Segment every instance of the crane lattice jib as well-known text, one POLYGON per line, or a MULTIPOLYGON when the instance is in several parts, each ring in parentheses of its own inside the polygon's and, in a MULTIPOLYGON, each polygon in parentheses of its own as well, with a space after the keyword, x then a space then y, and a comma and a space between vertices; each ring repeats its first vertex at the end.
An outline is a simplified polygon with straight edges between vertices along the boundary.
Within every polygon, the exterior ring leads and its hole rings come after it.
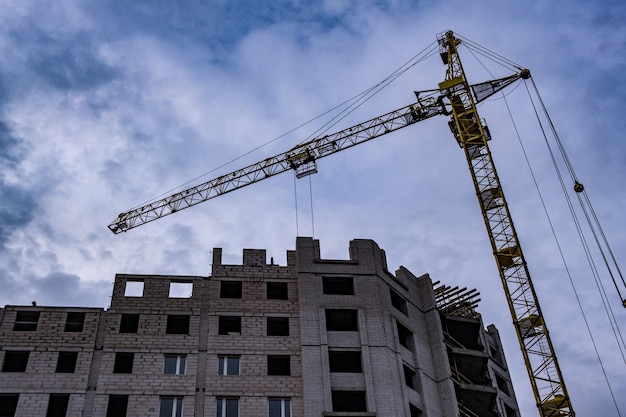
MULTIPOLYGON (((479 117, 471 88, 467 83, 462 65, 456 49, 460 42, 451 31, 439 36, 440 53, 447 67, 446 79, 440 85, 441 93, 447 97, 451 111, 450 127, 466 156, 505 292, 539 411, 541 417, 574 416, 573 410, 530 276, 488 145, 489 133, 487 126, 479 117)), ((529 71, 522 71, 522 76, 527 79, 530 75, 529 71)))
MULTIPOLYGON (((440 114, 449 114, 443 103, 443 98, 438 90, 429 91, 416 92, 417 102, 335 133, 316 138, 296 146, 288 151, 177 193, 123 213, 108 226, 113 233, 117 234, 158 219, 243 187, 293 169, 299 178, 317 172, 316 160, 370 140, 440 114)), ((477 101, 482 101, 521 78, 519 73, 507 77, 478 84, 472 86, 477 101)))

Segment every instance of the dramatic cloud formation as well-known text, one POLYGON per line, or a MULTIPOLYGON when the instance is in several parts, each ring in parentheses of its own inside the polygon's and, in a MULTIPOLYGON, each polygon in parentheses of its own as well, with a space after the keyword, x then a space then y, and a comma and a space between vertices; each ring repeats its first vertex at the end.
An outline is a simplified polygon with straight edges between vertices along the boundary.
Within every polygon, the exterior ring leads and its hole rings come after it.
MULTIPOLYGON (((319 237, 324 257, 346 259, 349 239, 372 238, 387 252, 390 270, 403 265, 416 274, 430 273, 434 280, 479 289, 483 301, 480 308, 487 323, 494 322, 501 332, 523 416, 537 415, 530 388, 464 158, 443 117, 437 117, 318 162, 319 174, 296 182, 290 173, 241 190, 115 237, 106 227, 118 214, 179 186, 190 186, 286 150, 309 137, 328 119, 324 117, 278 140, 272 140, 371 87, 437 40, 435 35, 449 29, 529 69, 581 180, 585 184, 618 261, 626 260, 626 233, 624 229, 626 161, 626 85, 620 81, 626 71, 626 7, 619 1, 590 2, 409 2, 373 0, 263 1, 55 1, 43 7, 41 1, 5 1, 0 18, 0 304, 78 305, 106 307, 115 273, 209 275, 212 247, 222 247, 225 262, 240 263, 242 248, 263 248, 281 265, 298 235, 319 237)), ((576 412, 580 415, 619 416, 607 384, 609 380, 623 416, 626 366, 574 228, 528 98, 531 82, 507 89, 507 102, 499 95, 479 106, 492 134, 492 149, 576 412), (517 138, 517 127, 556 231, 607 374, 602 371, 517 138)), ((446 73, 436 52, 330 130, 338 130, 413 102, 413 90, 435 89, 446 73)), ((488 60, 462 48, 466 70, 473 83, 511 74, 488 60)), ((613 309, 618 330, 624 331, 626 315, 608 277, 601 280, 613 309)))

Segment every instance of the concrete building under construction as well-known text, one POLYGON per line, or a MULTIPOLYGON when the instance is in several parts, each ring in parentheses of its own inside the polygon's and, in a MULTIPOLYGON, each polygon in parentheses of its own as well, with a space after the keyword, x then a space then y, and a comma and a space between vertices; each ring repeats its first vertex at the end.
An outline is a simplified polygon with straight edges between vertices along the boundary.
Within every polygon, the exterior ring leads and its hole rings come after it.
POLYGON ((428 275, 416 276, 402 266, 393 274, 388 271, 384 252, 372 240, 352 240, 347 260, 321 259, 318 240, 298 237, 295 250, 287 251, 287 266, 268 263, 265 250, 244 249, 242 265, 223 265, 221 248, 214 249, 211 276, 116 275, 110 308, 8 306, 0 310, 0 416, 60 416, 113 417, 131 416, 188 417, 322 417, 364 416, 371 417, 520 417, 498 332, 492 324, 485 329, 477 310, 478 292, 434 283, 428 275))

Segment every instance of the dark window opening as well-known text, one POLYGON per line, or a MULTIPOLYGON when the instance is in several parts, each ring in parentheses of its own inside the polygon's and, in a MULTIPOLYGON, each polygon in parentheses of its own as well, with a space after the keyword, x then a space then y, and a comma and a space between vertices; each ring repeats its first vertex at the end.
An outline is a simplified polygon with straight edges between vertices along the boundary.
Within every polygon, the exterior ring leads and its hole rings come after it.
POLYGON ((217 417, 239 417, 239 403, 238 405, 239 400, 236 398, 217 398, 217 417))
POLYGON ((409 404, 410 413, 410 417, 422 417, 423 414, 421 410, 412 404, 409 404))
POLYGON ((164 355, 164 374, 175 374, 180 375, 185 374, 186 366, 186 355, 164 355))
POLYGON ((19 394, 0 394, 0 411, 3 417, 14 417, 17 407, 19 399, 19 394))
POLYGON ((268 361, 268 375, 290 375, 290 357, 282 355, 271 355, 267 357, 268 361))
POLYGON ((498 389, 504 393, 508 395, 510 395, 510 393, 507 381, 501 376, 499 374, 495 373, 495 377, 498 389))
POLYGON ((392 306, 399 311, 405 315, 408 316, 408 312, 407 303, 405 299, 401 296, 391 289, 390 290, 390 295, 392 306))
POLYGON ((127 413, 128 399, 128 395, 109 395, 106 417, 125 417, 127 413))
POLYGON ((497 348, 491 345, 490 344, 489 348, 491 356, 502 365, 504 365, 504 362, 502 356, 497 348))
POLYGON ((78 352, 59 352, 58 359, 55 372, 60 373, 74 373, 77 361, 78 352))
POLYGON ((161 397, 160 404, 159 417, 182 417, 183 397, 161 397))
POLYGON ((361 373, 362 371, 361 351, 329 351, 329 364, 330 372, 353 373, 361 373))
POLYGON ((289 336, 289 317, 267 317, 267 336, 289 336))
POLYGON ((66 319, 65 327, 64 332, 82 332, 83 330, 85 318, 85 312, 68 312, 66 319))
POLYGON ((220 281, 220 298, 225 298, 242 299, 242 281, 220 281))
POLYGON ((325 309, 326 327, 328 331, 358 331, 358 314, 357 310, 341 309, 325 309))
POLYGON ((218 356, 218 375, 240 375, 240 356, 218 356))
POLYGON ((414 390, 416 390, 415 377, 416 379, 416 372, 411 369, 405 365, 403 365, 404 377, 406 386, 414 390))
POLYGON ((288 300, 288 284, 280 282, 267 282, 267 299, 282 300, 288 300))
POLYGON ((413 333, 408 329, 404 326, 396 321, 399 341, 401 345, 410 350, 413 351, 414 347, 413 342, 413 333))
POLYGON ((345 391, 335 390, 331 391, 333 412, 363 412, 367 411, 365 391, 345 391))
POLYGON ((40 312, 36 311, 17 311, 16 314, 16 318, 13 330, 16 331, 36 331, 40 314, 40 312))
POLYGON ((121 314, 119 333, 137 333, 138 329, 139 318, 139 314, 121 314))
POLYGON ((134 353, 121 353, 117 352, 115 357, 113 373, 128 373, 126 374, 132 373, 133 364, 134 358, 134 353))
POLYGON ((322 279, 323 293, 326 294, 350 295, 354 295, 354 282, 352 277, 335 277, 324 276, 322 279))
POLYGON ((28 351, 6 351, 5 354, 3 363, 2 372, 25 372, 27 367, 28 360, 30 352, 28 351))
POLYGON ((241 334, 241 316, 219 316, 218 331, 218 335, 227 335, 232 333, 241 334))
POLYGON ((49 399, 46 417, 66 417, 70 394, 50 394, 49 399))
POLYGON ((507 417, 518 417, 518 415, 516 411, 511 407, 506 404, 502 404, 504 405, 505 415, 507 417))
POLYGON ((166 334, 189 334, 189 329, 190 315, 168 315, 167 317, 166 334))

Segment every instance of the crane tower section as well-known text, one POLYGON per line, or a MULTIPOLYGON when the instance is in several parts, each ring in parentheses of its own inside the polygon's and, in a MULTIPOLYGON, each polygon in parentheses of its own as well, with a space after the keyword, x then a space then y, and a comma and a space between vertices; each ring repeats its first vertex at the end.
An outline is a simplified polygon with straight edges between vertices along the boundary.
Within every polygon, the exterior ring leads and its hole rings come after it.
MULTIPOLYGON (((451 118, 449 125, 454 136, 465 153, 495 258, 517 334, 539 412, 542 417, 562 417, 575 415, 570 401, 530 276, 493 161, 488 145, 490 135, 486 123, 479 118, 472 92, 477 96, 476 90, 472 90, 467 82, 457 49, 461 41, 449 31, 438 37, 442 59, 447 66, 446 79, 439 84, 441 92, 449 102, 451 118)), ((530 72, 523 70, 522 78, 530 78, 530 72)))

